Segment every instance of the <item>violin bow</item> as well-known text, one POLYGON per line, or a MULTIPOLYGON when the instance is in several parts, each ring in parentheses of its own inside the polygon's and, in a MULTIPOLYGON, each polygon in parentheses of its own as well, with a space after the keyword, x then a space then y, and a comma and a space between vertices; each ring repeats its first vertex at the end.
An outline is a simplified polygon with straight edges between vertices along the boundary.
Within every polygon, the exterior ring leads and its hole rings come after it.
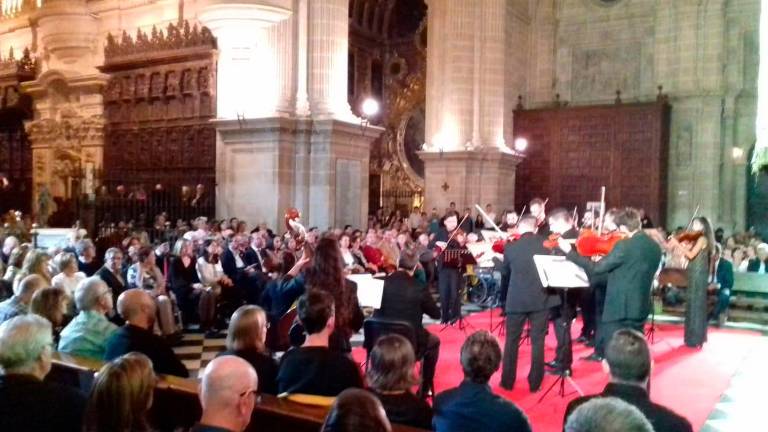
POLYGON ((523 209, 519 216, 518 215, 518 220, 515 225, 515 227, 516 229, 519 225, 521 217, 523 216, 527 208, 527 205, 524 205, 523 209))
POLYGON ((578 219, 577 206, 574 206, 572 217, 574 227, 577 227, 578 225, 578 219))
POLYGON ((492 226, 499 234, 504 235, 506 235, 505 234, 495 223, 483 209, 478 205, 480 204, 475 204, 476 209, 480 212, 483 216, 492 226))
POLYGON ((698 213, 700 209, 700 204, 697 204, 697 205, 693 214, 687 226, 685 231, 690 231, 693 221, 697 216, 698 213))
POLYGON ((606 188, 605 186, 601 186, 601 194, 600 213, 599 217, 600 219, 598 229, 598 235, 602 235, 603 225, 604 225, 605 207, 605 200, 606 188))
POLYGON ((460 227, 470 214, 465 214, 465 215, 457 225, 456 230, 455 228, 452 234, 451 234, 446 242, 446 247, 434 258, 438 258, 448 249, 448 245, 452 240, 460 228, 460 227))

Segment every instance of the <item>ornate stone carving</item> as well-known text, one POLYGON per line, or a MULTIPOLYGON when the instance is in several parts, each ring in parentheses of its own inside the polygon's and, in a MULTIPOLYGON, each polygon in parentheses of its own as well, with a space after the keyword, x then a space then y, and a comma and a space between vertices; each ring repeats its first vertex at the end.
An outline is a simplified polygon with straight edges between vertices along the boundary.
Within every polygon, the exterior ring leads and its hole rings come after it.
POLYGON ((106 44, 104 49, 105 63, 110 63, 123 57, 138 54, 144 54, 168 50, 178 50, 186 48, 204 47, 214 49, 216 48, 216 39, 207 27, 200 28, 195 23, 191 28, 189 22, 185 20, 182 26, 178 26, 170 23, 165 31, 158 30, 154 25, 149 36, 139 28, 134 39, 125 31, 121 34, 119 42, 114 35, 108 33, 106 44))
POLYGON ((39 64, 37 58, 32 56, 30 50, 27 48, 24 49, 22 57, 18 59, 15 58, 13 47, 10 47, 8 57, 0 59, 0 76, 14 75, 34 78, 38 71, 39 64))

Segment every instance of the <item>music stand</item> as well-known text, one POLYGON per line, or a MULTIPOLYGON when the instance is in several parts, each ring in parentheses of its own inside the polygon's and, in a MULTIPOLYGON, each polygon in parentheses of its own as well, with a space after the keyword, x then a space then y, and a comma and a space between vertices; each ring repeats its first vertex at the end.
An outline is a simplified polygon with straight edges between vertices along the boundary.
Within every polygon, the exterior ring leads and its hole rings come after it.
MULTIPOLYGON (((572 262, 568 261, 565 257, 561 256, 545 255, 536 255, 533 257, 543 287, 561 290, 563 291, 563 300, 567 305, 568 297, 568 292, 572 289, 579 289, 589 287, 589 280, 584 270, 572 262)), ((580 396, 583 396, 583 392, 573 379, 570 370, 564 370, 544 393, 540 398, 537 403, 541 403, 546 396, 559 384, 559 389, 558 393, 562 399, 565 395, 565 385, 567 381, 580 396)), ((570 333, 571 324, 570 320, 565 320, 565 331, 570 333)))
MULTIPOLYGON (((460 269, 464 269, 469 265, 476 265, 477 261, 470 251, 466 249, 448 249, 443 252, 444 256, 443 261, 443 266, 455 267, 460 269)), ((447 328, 458 324, 458 329, 466 333, 468 327, 475 327, 470 323, 465 321, 461 308, 462 299, 459 294, 456 299, 459 303, 459 318, 455 321, 443 324, 441 332, 447 328)), ((466 280, 460 290, 460 295, 466 288, 466 280)))

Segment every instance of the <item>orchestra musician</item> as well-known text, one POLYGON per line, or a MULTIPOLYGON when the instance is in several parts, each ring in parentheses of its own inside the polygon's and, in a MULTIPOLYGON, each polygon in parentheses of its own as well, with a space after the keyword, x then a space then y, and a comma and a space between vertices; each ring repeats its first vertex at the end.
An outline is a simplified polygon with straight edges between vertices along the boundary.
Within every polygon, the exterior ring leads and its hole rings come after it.
POLYGON ((547 226, 546 211, 545 209, 546 205, 546 201, 539 198, 533 198, 529 204, 529 208, 530 214, 534 216, 537 220, 537 233, 542 236, 546 237, 550 234, 548 224, 547 226))
POLYGON ((596 263, 580 255, 568 241, 560 239, 558 245, 566 254, 567 258, 585 269, 590 277, 597 275, 606 275, 607 283, 604 309, 601 318, 601 327, 594 354, 587 359, 599 361, 604 357, 605 347, 615 331, 626 328, 642 331, 651 307, 650 297, 653 280, 661 259, 661 247, 641 229, 641 224, 639 212, 632 208, 625 208, 616 215, 615 221, 620 232, 626 235, 625 239, 618 241, 608 255, 596 263))
MULTIPOLYGON (((556 356, 554 360, 546 364, 554 374, 570 373, 572 362, 572 344, 570 330, 572 321, 576 315, 576 309, 582 290, 569 290, 566 297, 565 290, 557 290, 560 297, 559 305, 552 308, 551 312, 557 343, 556 356)), ((557 208, 550 213, 549 220, 549 227, 550 235, 566 241, 573 242, 578 238, 579 234, 574 225, 574 221, 570 212, 562 208, 557 208)), ((555 247, 550 253, 563 255, 564 253, 555 247)))
POLYGON ((531 366, 528 377, 529 390, 535 392, 540 388, 544 373, 544 342, 550 308, 559 305, 560 299, 552 290, 543 288, 533 259, 533 255, 545 255, 550 252, 543 246, 544 238, 536 234, 537 219, 531 215, 526 215, 521 218, 518 228, 521 235, 519 239, 505 247, 502 272, 509 283, 504 288, 508 291, 505 304, 506 320, 506 337, 502 370, 501 387, 511 391, 515 383, 519 342, 526 320, 529 324, 531 347, 531 366))
POLYGON ((459 296, 464 281, 461 267, 445 261, 446 252, 463 248, 459 241, 460 237, 457 232, 459 223, 459 213, 450 209, 443 219, 442 224, 430 245, 433 250, 436 245, 439 249, 437 259, 438 281, 438 290, 440 298, 441 314, 441 324, 454 323, 460 316, 460 309, 461 303, 459 296))

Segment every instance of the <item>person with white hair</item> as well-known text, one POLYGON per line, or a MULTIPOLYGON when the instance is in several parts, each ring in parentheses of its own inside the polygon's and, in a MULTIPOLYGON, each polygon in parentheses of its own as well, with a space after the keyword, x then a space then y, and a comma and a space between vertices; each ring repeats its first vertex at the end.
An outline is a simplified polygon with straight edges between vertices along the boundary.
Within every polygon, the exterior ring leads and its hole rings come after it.
POLYGON ((611 397, 594 398, 580 406, 572 413, 564 427, 565 432, 611 432, 615 431, 630 432, 654 432, 654 428, 640 410, 619 398, 611 397))
POLYGON ((192 428, 192 432, 241 432, 245 430, 250 422, 252 413, 257 400, 258 377, 254 369, 248 362, 237 356, 226 355, 216 358, 207 365, 204 371, 200 387, 200 399, 203 410, 202 416, 199 423, 192 428))
POLYGON ((117 331, 118 327, 107 319, 107 314, 111 313, 113 309, 112 291, 100 277, 95 276, 82 280, 76 289, 74 297, 77 308, 80 312, 62 331, 58 349, 62 352, 100 360, 104 357, 107 341, 111 335, 117 331))
POLYGON ((96 259, 96 248, 92 241, 88 239, 82 239, 77 242, 75 248, 78 260, 78 270, 89 277, 94 275, 99 270, 100 266, 96 259))
POLYGON ((9 236, 4 239, 3 243, 2 250, 0 250, 0 259, 4 265, 8 265, 10 256, 12 252, 19 244, 19 240, 14 236, 9 236))
POLYGON ((86 401, 86 396, 75 389, 43 381, 51 368, 52 334, 51 324, 45 318, 35 315, 26 315, 13 318, 0 325, 0 431, 41 431, 80 432, 86 401))
POLYGON ((768 273, 768 243, 759 243, 755 248, 756 256, 748 260, 748 263, 746 269, 747 272, 752 272, 761 274, 768 273))
POLYGON ((14 317, 27 314, 32 297, 36 291, 47 286, 47 284, 43 277, 36 274, 32 274, 23 278, 14 288, 14 295, 0 304, 0 323, 8 320, 14 317))

